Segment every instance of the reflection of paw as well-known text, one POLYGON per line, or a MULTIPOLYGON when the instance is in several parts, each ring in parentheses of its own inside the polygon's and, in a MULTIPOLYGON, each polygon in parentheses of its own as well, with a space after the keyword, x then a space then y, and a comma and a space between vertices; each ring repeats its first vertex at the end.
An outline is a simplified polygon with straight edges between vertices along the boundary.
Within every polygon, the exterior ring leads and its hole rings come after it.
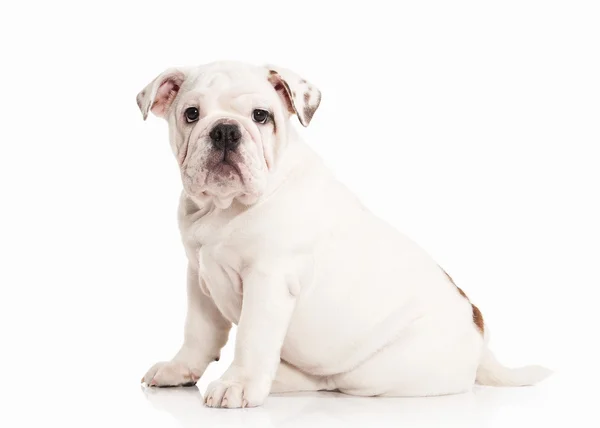
POLYGON ((176 416, 181 416, 181 414, 198 416, 199 411, 205 410, 203 404, 203 398, 197 386, 192 386, 181 388, 149 388, 141 387, 142 391, 146 398, 155 409, 169 412, 176 416))
POLYGON ((149 386, 156 386, 160 387, 173 386, 188 386, 195 385, 200 376, 200 373, 193 372, 188 366, 180 362, 171 361, 167 362, 160 362, 151 367, 142 379, 142 382, 149 386))
POLYGON ((210 407, 234 408, 251 407, 255 407, 261 405, 269 393, 271 381, 257 381, 249 379, 239 379, 226 377, 227 379, 222 378, 211 383, 207 389, 204 400, 206 405, 210 407))

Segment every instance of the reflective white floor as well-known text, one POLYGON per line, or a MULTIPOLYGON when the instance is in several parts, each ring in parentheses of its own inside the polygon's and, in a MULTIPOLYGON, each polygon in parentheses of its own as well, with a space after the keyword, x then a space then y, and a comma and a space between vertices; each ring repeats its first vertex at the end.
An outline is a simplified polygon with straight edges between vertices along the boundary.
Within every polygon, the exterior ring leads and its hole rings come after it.
POLYGON ((398 427, 402 426, 419 427, 440 426, 473 427, 493 427, 530 426, 533 422, 537 427, 541 423, 574 422, 573 409, 568 407, 563 394, 555 394, 559 381, 555 379, 543 385, 531 388, 493 388, 475 387, 472 393, 453 396, 424 398, 359 398, 336 393, 301 393, 272 395, 262 408, 240 410, 210 409, 203 406, 200 390, 196 387, 172 389, 142 389, 140 393, 147 399, 147 406, 141 419, 158 415, 170 415, 172 426, 190 427, 209 426, 221 427, 236 426, 268 428, 273 427, 398 427))
POLYGON ((534 428, 555 425, 581 428, 598 426, 598 396, 594 382, 589 377, 557 374, 536 387, 516 388, 499 388, 475 387, 471 393, 452 396, 424 398, 363 398, 334 393, 295 393, 269 396, 264 406, 252 409, 212 409, 203 406, 201 394, 210 378, 202 381, 200 387, 148 389, 141 386, 132 378, 118 372, 94 378, 86 373, 80 373, 82 383, 78 385, 72 382, 51 384, 54 374, 50 372, 46 384, 4 388, 0 394, 0 427, 22 427, 46 426, 55 422, 64 427, 181 427, 185 428, 224 427, 246 427, 267 428, 280 427, 327 428, 348 427, 495 427, 510 428, 521 427, 534 428))

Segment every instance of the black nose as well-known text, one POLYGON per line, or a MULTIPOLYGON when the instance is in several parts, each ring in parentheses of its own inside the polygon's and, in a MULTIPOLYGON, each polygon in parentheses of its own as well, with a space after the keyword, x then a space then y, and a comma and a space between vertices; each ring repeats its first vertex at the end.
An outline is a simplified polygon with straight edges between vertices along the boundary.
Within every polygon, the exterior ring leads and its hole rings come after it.
POLYGON ((218 149, 223 150, 223 149, 234 150, 239 145, 241 138, 241 133, 237 125, 227 124, 220 123, 216 125, 209 133, 213 146, 218 149))

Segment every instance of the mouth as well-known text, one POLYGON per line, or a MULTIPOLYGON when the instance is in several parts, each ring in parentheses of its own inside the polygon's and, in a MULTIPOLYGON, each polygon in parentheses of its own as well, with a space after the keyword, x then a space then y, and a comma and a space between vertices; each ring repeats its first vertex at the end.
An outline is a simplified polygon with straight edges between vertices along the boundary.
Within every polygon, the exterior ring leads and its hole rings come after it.
POLYGON ((237 152, 226 149, 215 149, 210 155, 207 160, 207 164, 206 165, 209 172, 218 178, 231 178, 235 175, 241 177, 242 175, 239 167, 241 166, 242 160, 241 156, 237 152))

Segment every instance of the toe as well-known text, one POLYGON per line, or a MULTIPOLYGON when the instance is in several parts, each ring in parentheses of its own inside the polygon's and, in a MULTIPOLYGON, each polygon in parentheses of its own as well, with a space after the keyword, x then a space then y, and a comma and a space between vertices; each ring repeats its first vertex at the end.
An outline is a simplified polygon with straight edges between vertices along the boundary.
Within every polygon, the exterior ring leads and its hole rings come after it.
POLYGON ((146 383, 145 384, 150 386, 151 382, 161 366, 165 364, 164 362, 159 362, 155 364, 154 364, 146 373, 142 379, 142 383, 146 383))
POLYGON ((211 383, 208 388, 206 394, 206 402, 207 406, 212 407, 221 407, 223 398, 225 393, 228 387, 223 383, 219 381, 214 381, 216 382, 211 383))
POLYGON ((227 390, 224 395, 222 403, 222 407, 233 408, 238 408, 242 407, 243 392, 243 388, 238 385, 231 385, 227 390))

